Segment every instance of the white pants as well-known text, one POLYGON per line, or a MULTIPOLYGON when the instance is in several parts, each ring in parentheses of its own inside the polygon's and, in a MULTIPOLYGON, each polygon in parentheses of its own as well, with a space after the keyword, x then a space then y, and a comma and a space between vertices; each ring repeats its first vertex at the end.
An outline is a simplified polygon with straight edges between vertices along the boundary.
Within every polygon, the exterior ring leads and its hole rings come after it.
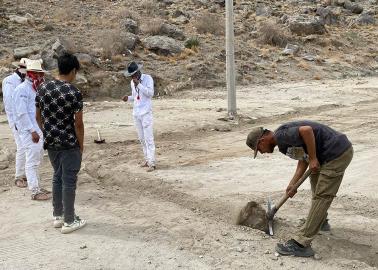
POLYGON ((43 136, 41 132, 38 132, 40 137, 39 142, 35 144, 32 140, 31 132, 19 132, 20 136, 21 142, 24 148, 25 148, 26 158, 25 172, 27 177, 28 187, 33 193, 39 192, 39 168, 43 158, 43 136))
POLYGON ((26 157, 25 149, 22 144, 21 139, 18 132, 14 126, 13 128, 11 128, 14 138, 16 145, 15 172, 15 179, 18 179, 26 177, 25 171, 25 167, 26 157))
POLYGON ((134 122, 137 129, 138 137, 143 149, 144 156, 145 160, 149 166, 155 166, 155 148, 153 132, 153 121, 152 112, 147 113, 141 116, 134 116, 134 122))

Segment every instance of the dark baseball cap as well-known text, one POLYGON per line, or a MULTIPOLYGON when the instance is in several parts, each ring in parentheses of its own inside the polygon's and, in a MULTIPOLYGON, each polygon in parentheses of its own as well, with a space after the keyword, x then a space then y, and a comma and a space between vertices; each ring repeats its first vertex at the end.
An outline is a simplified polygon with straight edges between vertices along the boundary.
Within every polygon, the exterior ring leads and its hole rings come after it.
POLYGON ((264 128, 262 127, 257 127, 259 128, 255 128, 248 134, 246 142, 247 146, 254 150, 254 158, 256 158, 258 152, 257 147, 259 139, 261 138, 264 133, 264 128))

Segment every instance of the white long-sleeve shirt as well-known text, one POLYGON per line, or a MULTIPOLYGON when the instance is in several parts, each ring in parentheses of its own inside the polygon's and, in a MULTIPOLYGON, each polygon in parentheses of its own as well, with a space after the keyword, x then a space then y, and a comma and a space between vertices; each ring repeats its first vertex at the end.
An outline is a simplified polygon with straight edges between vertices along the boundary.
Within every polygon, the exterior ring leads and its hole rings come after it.
POLYGON ((15 124, 18 131, 25 132, 31 132, 35 131, 40 132, 38 124, 36 120, 36 110, 35 101, 36 93, 33 89, 32 83, 27 77, 24 82, 19 85, 15 90, 13 97, 14 113, 15 124))
POLYGON ((135 87, 133 80, 131 80, 131 83, 132 95, 127 97, 129 102, 133 102, 133 115, 136 116, 141 116, 147 113, 152 112, 152 98, 154 94, 154 83, 153 79, 150 75, 144 74, 142 74, 140 79, 140 83, 135 87), (138 98, 139 95, 139 100, 138 98))
POLYGON ((14 127, 14 117, 12 96, 14 93, 15 88, 22 83, 22 79, 21 78, 17 73, 14 73, 4 78, 2 84, 3 102, 9 126, 12 128, 14 127))

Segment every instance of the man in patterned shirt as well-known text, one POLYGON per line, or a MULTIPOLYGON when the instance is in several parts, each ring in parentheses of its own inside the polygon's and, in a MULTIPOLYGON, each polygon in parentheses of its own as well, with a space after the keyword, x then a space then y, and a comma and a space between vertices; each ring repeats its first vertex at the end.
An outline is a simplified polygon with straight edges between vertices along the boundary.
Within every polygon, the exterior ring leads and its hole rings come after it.
POLYGON ((44 148, 47 149, 50 161, 54 170, 53 181, 53 212, 54 220, 53 224, 55 228, 61 228, 61 233, 69 233, 81 228, 86 225, 86 220, 81 219, 75 215, 74 205, 77 182, 77 175, 80 170, 83 150, 84 131, 83 116, 83 107, 82 96, 80 91, 70 83, 75 80, 77 71, 81 68, 76 56, 66 53, 58 58, 58 64, 59 74, 58 78, 43 84, 38 88, 37 95, 35 101, 37 109, 36 116, 44 135, 44 148))

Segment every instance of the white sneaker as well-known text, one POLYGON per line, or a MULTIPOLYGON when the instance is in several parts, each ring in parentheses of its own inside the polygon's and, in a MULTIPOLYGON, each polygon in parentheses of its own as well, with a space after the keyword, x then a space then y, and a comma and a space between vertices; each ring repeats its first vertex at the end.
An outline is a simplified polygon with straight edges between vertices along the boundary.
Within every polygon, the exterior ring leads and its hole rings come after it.
POLYGON ((64 222, 63 217, 61 216, 54 216, 53 227, 56 228, 61 228, 63 226, 64 222))
POLYGON ((69 224, 65 222, 64 223, 62 227, 61 232, 63 234, 67 234, 79 229, 85 226, 87 221, 79 218, 80 217, 75 217, 75 220, 71 223, 69 224))

